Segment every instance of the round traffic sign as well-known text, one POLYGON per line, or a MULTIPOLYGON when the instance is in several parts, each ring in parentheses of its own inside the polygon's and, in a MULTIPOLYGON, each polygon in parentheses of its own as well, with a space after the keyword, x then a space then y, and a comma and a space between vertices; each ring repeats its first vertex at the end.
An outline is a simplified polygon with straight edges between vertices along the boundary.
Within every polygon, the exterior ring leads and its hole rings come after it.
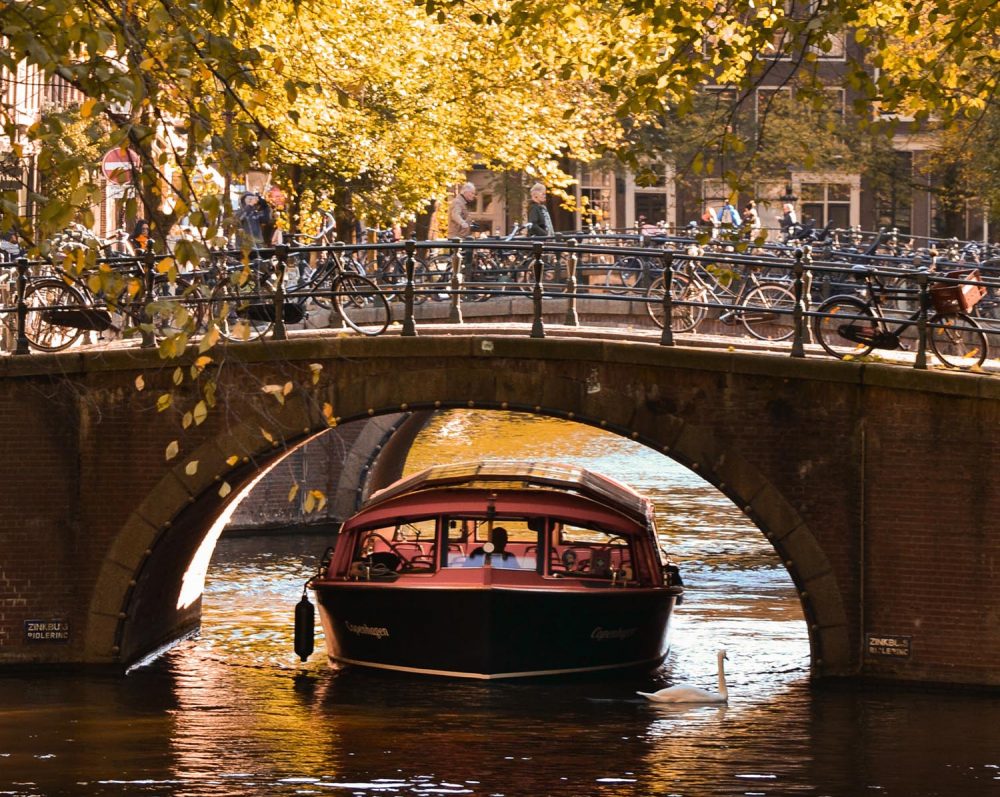
POLYGON ((137 169, 141 163, 139 155, 134 150, 123 148, 114 148, 106 153, 102 160, 102 170, 106 178, 111 182, 124 185, 131 182, 133 169, 137 169))

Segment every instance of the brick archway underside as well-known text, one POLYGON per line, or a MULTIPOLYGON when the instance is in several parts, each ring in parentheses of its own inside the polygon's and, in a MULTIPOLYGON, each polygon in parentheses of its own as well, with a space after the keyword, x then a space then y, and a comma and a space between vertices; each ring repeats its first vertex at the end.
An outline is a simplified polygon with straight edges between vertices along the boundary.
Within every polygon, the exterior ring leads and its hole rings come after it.
MULTIPOLYGON (((847 615, 834 571, 815 535, 776 482, 744 456, 739 447, 720 439, 711 425, 688 418, 686 404, 700 401, 697 389, 689 400, 664 390, 658 383, 619 379, 625 369, 621 364, 589 361, 572 369, 561 363, 555 375, 546 362, 510 362, 498 369, 496 361, 482 360, 479 373, 464 363, 419 362, 402 371, 393 367, 326 387, 329 392, 312 400, 289 400, 273 418, 278 427, 271 434, 292 446, 327 428, 330 420, 316 411, 319 398, 332 398, 340 423, 410 410, 473 407, 516 410, 570 419, 637 440, 691 468, 727 495, 761 530, 775 547, 799 590, 809 630, 814 672, 843 674, 851 670, 847 615)), ((184 565, 204 533, 197 520, 217 512, 225 502, 218 495, 221 480, 236 489, 267 461, 275 446, 260 436, 259 419, 254 418, 202 443, 186 459, 199 461, 199 473, 191 477, 178 465, 166 473, 127 521, 114 542, 101 574, 89 620, 88 651, 121 661, 134 659, 197 621, 198 606, 172 616, 161 603, 153 614, 167 619, 162 629, 149 629, 150 597, 179 582, 184 565), (236 469, 229 464, 234 449, 245 452, 236 469)))

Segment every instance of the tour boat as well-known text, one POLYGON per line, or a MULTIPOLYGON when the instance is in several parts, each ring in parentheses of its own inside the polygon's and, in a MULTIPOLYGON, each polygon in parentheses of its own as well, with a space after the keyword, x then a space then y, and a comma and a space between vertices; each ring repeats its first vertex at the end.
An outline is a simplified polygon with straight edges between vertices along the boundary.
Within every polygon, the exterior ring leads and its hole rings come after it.
POLYGON ((485 461, 431 467, 374 493, 342 527, 334 548, 325 555, 318 574, 308 581, 318 604, 329 657, 333 662, 414 673, 481 679, 499 679, 655 667, 667 655, 670 615, 684 593, 679 574, 658 545, 651 503, 618 481, 578 467, 534 462, 485 461))

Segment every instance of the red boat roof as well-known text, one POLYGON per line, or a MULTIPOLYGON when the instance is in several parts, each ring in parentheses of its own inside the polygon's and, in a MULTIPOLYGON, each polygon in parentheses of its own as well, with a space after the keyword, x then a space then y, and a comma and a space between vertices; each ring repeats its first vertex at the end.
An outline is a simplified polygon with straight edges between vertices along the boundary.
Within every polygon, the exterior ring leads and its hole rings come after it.
POLYGON ((361 509, 366 510, 403 495, 446 487, 491 490, 526 490, 540 488, 582 495, 636 518, 647 519, 650 513, 648 500, 627 486, 608 477, 577 466, 546 462, 533 462, 502 460, 491 460, 433 466, 396 482, 372 494, 361 509))

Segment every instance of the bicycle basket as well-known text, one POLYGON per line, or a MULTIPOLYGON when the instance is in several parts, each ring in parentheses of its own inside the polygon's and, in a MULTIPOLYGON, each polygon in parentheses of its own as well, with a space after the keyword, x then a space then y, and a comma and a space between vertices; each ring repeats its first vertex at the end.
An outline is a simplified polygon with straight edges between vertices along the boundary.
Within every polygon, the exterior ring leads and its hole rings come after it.
POLYGON ((930 288, 930 293, 933 306, 937 313, 968 313, 986 294, 987 290, 985 286, 978 282, 981 276, 979 269, 965 269, 947 272, 944 276, 950 279, 958 279, 979 284, 957 284, 935 285, 930 288))

